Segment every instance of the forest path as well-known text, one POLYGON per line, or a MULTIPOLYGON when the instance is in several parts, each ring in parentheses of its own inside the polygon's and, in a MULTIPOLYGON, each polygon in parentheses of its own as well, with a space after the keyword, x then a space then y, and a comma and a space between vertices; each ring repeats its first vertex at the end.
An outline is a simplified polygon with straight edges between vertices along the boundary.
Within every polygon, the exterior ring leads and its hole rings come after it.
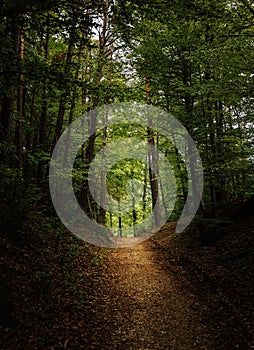
POLYGON ((140 244, 128 248, 108 249, 104 250, 98 247, 89 247, 67 234, 60 240, 45 241, 45 249, 42 249, 41 240, 32 241, 29 231, 18 244, 0 232, 2 255, 0 261, 0 271, 11 283, 7 284, 7 289, 13 308, 13 323, 11 327, 0 326, 0 350, 88 350, 92 349, 99 350, 190 350, 194 349, 219 350, 241 350, 254 349, 253 316, 254 304, 253 293, 254 223, 247 224, 231 224, 220 231, 221 235, 220 240, 209 245, 201 245, 196 236, 194 231, 175 236, 174 223, 170 223, 150 239, 140 244), (29 235, 30 242, 25 243, 29 235))
POLYGON ((133 349, 137 350, 174 349, 214 349, 207 337, 207 329, 202 325, 201 312, 195 295, 186 291, 183 284, 184 280, 181 276, 181 271, 177 275, 160 257, 160 252, 155 250, 150 240, 135 246, 111 250, 106 260, 106 268, 103 273, 101 290, 98 295, 95 314, 99 315, 98 326, 94 326, 91 342, 91 348, 110 349, 133 349))

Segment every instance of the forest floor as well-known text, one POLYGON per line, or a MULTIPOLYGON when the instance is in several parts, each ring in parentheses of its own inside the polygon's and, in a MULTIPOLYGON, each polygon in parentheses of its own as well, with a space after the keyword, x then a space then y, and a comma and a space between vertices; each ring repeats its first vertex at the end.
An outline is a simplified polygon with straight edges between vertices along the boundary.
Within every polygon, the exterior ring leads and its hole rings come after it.
POLYGON ((156 235, 141 244, 127 248, 105 249, 90 247, 67 234, 56 240, 54 230, 47 238, 33 239, 27 234, 18 240, 1 233, 1 253, 0 266, 2 277, 6 282, 8 292, 12 317, 8 319, 8 309, 6 315, 7 321, 5 325, 0 326, 0 350, 59 349, 105 349, 152 350, 161 349, 176 350, 207 349, 211 350, 254 349, 253 318, 254 305, 253 290, 253 240, 254 226, 252 222, 244 224, 229 224, 220 229, 220 239, 205 245, 200 243, 196 235, 189 232, 178 235, 174 233, 175 223, 168 224, 156 235))

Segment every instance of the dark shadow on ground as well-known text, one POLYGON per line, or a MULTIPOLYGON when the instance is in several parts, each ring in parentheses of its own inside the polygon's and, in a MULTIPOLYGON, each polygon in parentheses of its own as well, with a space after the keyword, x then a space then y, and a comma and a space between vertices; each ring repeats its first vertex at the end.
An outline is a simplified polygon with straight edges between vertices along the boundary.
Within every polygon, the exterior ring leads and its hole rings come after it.
POLYGON ((198 297, 199 301, 197 305, 193 305, 193 309, 200 313, 200 322, 206 325, 207 329, 212 336, 213 349, 254 349, 253 317, 254 313, 253 283, 254 279, 253 269, 254 263, 254 235, 253 199, 234 212, 234 221, 222 220, 223 225, 217 224, 212 220, 208 233, 214 228, 216 234, 211 233, 212 239, 204 240, 202 229, 208 229, 205 225, 201 226, 194 221, 187 230, 178 236, 174 235, 174 224, 169 224, 152 239, 157 255, 158 262, 164 256, 165 268, 181 276, 185 282, 181 284, 187 293, 194 294, 198 297))

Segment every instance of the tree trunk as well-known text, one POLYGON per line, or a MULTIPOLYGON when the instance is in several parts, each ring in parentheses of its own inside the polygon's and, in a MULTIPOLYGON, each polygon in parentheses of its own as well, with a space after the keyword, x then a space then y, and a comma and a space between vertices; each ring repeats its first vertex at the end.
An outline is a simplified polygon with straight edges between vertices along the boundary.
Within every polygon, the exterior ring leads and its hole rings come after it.
MULTIPOLYGON (((108 14, 109 4, 108 0, 105 0, 105 6, 104 15, 101 34, 99 32, 99 52, 97 73, 96 76, 97 85, 99 87, 102 76, 102 70, 105 50, 106 42, 106 37, 108 21, 108 14)), ((94 156, 94 152, 96 135, 97 115, 97 111, 93 111, 95 112, 91 114, 90 120, 88 120, 89 135, 88 144, 85 153, 86 173, 88 174, 89 167, 93 160, 94 156)), ((85 212, 89 209, 86 203, 90 202, 93 213, 90 213, 91 216, 94 216, 95 212, 97 212, 98 208, 91 195, 89 188, 88 180, 88 176, 85 177, 87 178, 84 182, 84 192, 85 212)), ((93 102, 95 108, 98 106, 100 101, 100 97, 98 95, 93 102)), ((104 216, 103 208, 102 213, 104 216)))
MULTIPOLYGON (((53 149, 56 144, 61 134, 64 117, 66 106, 66 100, 69 93, 69 84, 67 84, 67 86, 62 93, 61 93, 59 106, 57 119, 55 129, 53 143, 53 149)), ((65 71, 64 73, 66 77, 67 76, 70 70, 70 66, 72 59, 74 51, 72 35, 71 36, 68 47, 66 60, 65 71)))
MULTIPOLYGON (((148 121, 148 141, 149 149, 148 153, 149 165, 149 169, 150 181, 152 196, 152 204, 154 212, 154 216, 155 224, 156 226, 160 226, 162 221, 161 214, 161 209, 159 191, 158 173, 158 169, 156 149, 156 139, 154 135, 153 134, 153 126, 152 121, 150 118, 148 121)), ((147 104, 150 105, 151 101, 149 79, 147 77, 146 86, 146 90, 147 104)))
MULTIPOLYGON (((133 185, 133 181, 132 184, 132 190, 131 188, 132 192, 132 216, 133 228, 133 232, 135 238, 137 234, 136 229, 137 216, 136 207, 135 194, 135 190, 133 185)), ((134 174, 132 172, 132 180, 134 174)))
MULTIPOLYGON (((4 79, 0 81, 5 85, 6 89, 2 94, 1 99, 0 126, 1 124, 1 139, 7 142, 11 142, 11 134, 13 110, 17 91, 17 84, 16 86, 17 79, 16 72, 11 72, 7 74, 9 75, 3 76, 4 79)), ((6 19, 5 31, 4 29, 3 37, 10 41, 10 49, 13 53, 14 59, 10 59, 8 66, 11 70, 11 65, 16 66, 16 61, 19 56, 19 27, 17 24, 16 19, 8 17, 6 19)))
MULTIPOLYGON (((46 150, 46 135, 47 113, 47 76, 45 71, 45 75, 43 83, 42 102, 42 109, 40 121, 39 138, 39 147, 41 151, 45 152, 46 150)), ((50 16, 48 12, 47 17, 47 23, 46 36, 44 48, 44 56, 45 64, 49 63, 48 62, 49 54, 49 50, 50 20, 50 16)), ((44 161, 40 160, 38 166, 37 176, 38 178, 38 182, 40 182, 43 177, 43 171, 44 161)))
POLYGON ((145 162, 144 175, 144 179, 143 194, 142 198, 143 208, 143 220, 144 220, 146 216, 146 212, 147 198, 146 199, 147 191, 147 173, 148 169, 146 168, 148 168, 147 163, 148 159, 146 158, 145 162))
POLYGON ((106 211, 104 207, 105 207, 105 201, 107 188, 106 187, 106 181, 105 176, 106 176, 104 168, 104 160, 106 155, 105 153, 106 151, 105 146, 106 148, 107 133, 108 113, 108 109, 106 106, 105 114, 105 118, 103 132, 103 138, 102 161, 102 168, 100 176, 101 177, 100 182, 101 187, 100 188, 100 215, 99 215, 101 224, 105 224, 106 222, 106 211))
POLYGON ((32 97, 30 114, 29 125, 29 129, 26 135, 26 148, 29 150, 31 150, 34 144, 33 140, 33 136, 34 136, 32 131, 32 127, 34 123, 35 111, 35 107, 37 96, 37 91, 36 87, 34 87, 32 93, 32 97))
POLYGON ((25 15, 21 13, 20 17, 20 21, 18 33, 17 44, 17 48, 19 59, 20 66, 18 78, 18 82, 17 105, 17 112, 18 116, 16 133, 17 131, 17 141, 16 145, 17 149, 17 166, 20 171, 22 177, 23 159, 23 130, 24 108, 24 56, 25 42, 24 27, 25 15))
MULTIPOLYGON (((204 131, 205 141, 205 152, 206 166, 207 172, 205 175, 205 179, 207 179, 209 186, 210 205, 210 209, 208 210, 210 213, 206 212, 206 214, 210 214, 215 217, 215 191, 214 182, 213 165, 210 160, 211 160, 210 154, 211 154, 209 142, 209 130, 207 127, 208 123, 208 119, 205 106, 204 96, 201 96, 202 110, 203 127, 204 131)), ((200 85, 202 86, 203 85, 202 72, 200 68, 199 73, 200 85)), ((207 76, 206 74, 206 78, 208 78, 207 76)))
POLYGON ((119 214, 118 218, 119 230, 119 237, 122 237, 122 222, 121 211, 120 200, 119 198, 118 204, 119 214))
MULTIPOLYGON (((76 105, 77 99, 78 99, 77 86, 78 85, 74 84, 71 98, 70 109, 69 113, 68 126, 70 126, 73 121, 74 113, 76 105)), ((81 61, 84 55, 84 40, 82 40, 78 55, 78 59, 77 66, 74 78, 75 81, 77 81, 80 73, 81 61)), ((65 164, 67 164, 69 148, 70 140, 70 131, 68 128, 67 132, 65 144, 66 144, 65 155, 64 160, 65 164)))

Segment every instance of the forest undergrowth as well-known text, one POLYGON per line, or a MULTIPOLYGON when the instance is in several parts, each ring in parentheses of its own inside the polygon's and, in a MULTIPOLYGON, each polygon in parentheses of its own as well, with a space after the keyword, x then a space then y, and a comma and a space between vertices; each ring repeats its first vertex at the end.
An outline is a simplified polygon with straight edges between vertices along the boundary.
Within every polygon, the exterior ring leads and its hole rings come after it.
MULTIPOLYGON (((254 227, 251 217, 245 218, 246 222, 227 222, 216 224, 221 234, 209 242, 203 242, 199 230, 200 225, 198 219, 183 233, 178 235, 174 233, 175 223, 166 224, 152 239, 130 248, 112 249, 97 248, 84 243, 67 232, 55 221, 43 218, 40 214, 34 212, 27 219, 19 233, 1 232, 1 258, 0 262, 1 276, 0 296, 1 324, 0 349, 19 349, 200 349, 250 349, 254 347, 252 330, 253 318, 253 235, 254 227)), ((210 227, 215 231, 215 221, 211 220, 210 227)))

